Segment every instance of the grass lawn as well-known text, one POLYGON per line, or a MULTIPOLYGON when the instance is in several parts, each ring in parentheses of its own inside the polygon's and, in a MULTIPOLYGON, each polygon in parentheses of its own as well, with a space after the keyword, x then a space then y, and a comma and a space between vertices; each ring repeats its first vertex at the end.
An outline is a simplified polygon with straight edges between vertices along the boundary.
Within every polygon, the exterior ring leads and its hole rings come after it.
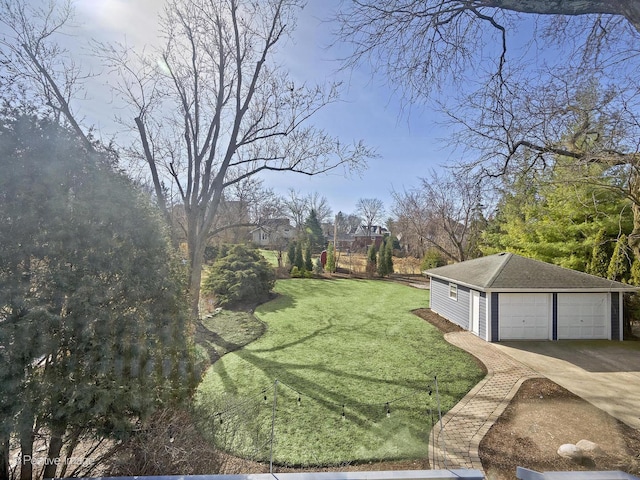
MULTIPOLYGON (((259 249, 260 254, 274 267, 278 267, 278 252, 274 250, 259 249)), ((286 252, 284 252, 284 255, 286 259, 286 252)))
POLYGON ((447 343, 437 329, 409 312, 428 305, 426 291, 388 282, 359 280, 325 280, 293 279, 277 281, 276 290, 281 296, 257 309, 256 313, 268 326, 262 337, 237 351, 226 355, 209 369, 196 394, 196 403, 202 427, 221 447, 245 457, 265 461, 269 459, 274 380, 278 379, 275 423, 274 462, 288 465, 333 465, 347 462, 426 457, 431 423, 430 410, 437 416, 437 402, 433 379, 437 374, 443 414, 484 376, 470 356, 447 343))
POLYGON ((236 350, 242 346, 257 339, 264 333, 265 329, 264 324, 253 317, 250 313, 243 311, 222 310, 213 316, 206 317, 201 321, 206 330, 199 333, 197 342, 207 349, 208 351, 213 350, 217 357, 221 357, 231 351, 236 350))

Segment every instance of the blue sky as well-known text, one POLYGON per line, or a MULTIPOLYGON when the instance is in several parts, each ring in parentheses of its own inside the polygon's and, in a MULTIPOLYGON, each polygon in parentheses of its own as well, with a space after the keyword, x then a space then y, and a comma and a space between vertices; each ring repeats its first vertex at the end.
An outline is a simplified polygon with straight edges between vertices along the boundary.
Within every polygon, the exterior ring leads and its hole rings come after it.
MULTIPOLYGON (((293 77, 303 81, 321 83, 337 79, 343 81, 342 101, 329 106, 314 119, 313 123, 346 142, 362 140, 377 151, 379 158, 370 161, 368 169, 358 176, 345 177, 342 171, 316 177, 288 174, 269 175, 264 180, 277 191, 284 193, 292 187, 305 193, 316 191, 327 197, 334 211, 354 212, 358 198, 380 198, 389 211, 392 203, 390 190, 408 188, 418 184, 418 177, 425 176, 430 168, 438 168, 451 160, 443 140, 449 133, 437 125, 438 115, 421 107, 414 107, 410 114, 400 108, 400 99, 385 85, 383 78, 373 78, 369 71, 364 70, 336 73, 339 65, 335 60, 345 51, 326 50, 331 41, 331 25, 325 21, 339 2, 335 0, 310 0, 298 19, 298 26, 291 41, 280 49, 284 64, 288 67, 293 77)), ((76 2, 77 14, 77 45, 83 45, 86 36, 110 41, 127 39, 129 43, 140 45, 153 41, 156 34, 156 19, 162 2, 155 0, 80 0, 76 2)), ((89 93, 89 99, 78 109, 86 114, 85 121, 96 125, 104 133, 110 132, 111 112, 103 107, 109 100, 109 94, 106 90, 92 89, 89 93)))

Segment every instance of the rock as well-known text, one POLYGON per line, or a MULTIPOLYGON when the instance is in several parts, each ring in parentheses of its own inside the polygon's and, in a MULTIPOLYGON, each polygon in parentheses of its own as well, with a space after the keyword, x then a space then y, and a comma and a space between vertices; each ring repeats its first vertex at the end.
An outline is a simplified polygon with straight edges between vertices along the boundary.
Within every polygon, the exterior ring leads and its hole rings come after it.
POLYGON ((588 440, 582 439, 576 445, 583 453, 592 456, 603 455, 604 452, 599 445, 593 442, 588 440))
POLYGON ((559 447, 557 453, 562 457, 577 461, 581 460, 583 456, 583 451, 577 446, 573 444, 564 444, 559 447))

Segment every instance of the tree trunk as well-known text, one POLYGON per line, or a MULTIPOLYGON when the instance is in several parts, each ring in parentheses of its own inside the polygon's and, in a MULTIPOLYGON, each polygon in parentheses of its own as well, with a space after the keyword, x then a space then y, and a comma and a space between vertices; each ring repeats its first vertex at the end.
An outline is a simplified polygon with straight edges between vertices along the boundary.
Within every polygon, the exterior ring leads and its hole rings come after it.
POLYGON ((78 445, 80 441, 81 428, 77 428, 73 433, 69 439, 67 443, 65 459, 63 463, 62 468, 59 475, 62 478, 66 476, 69 464, 70 464, 73 453, 78 445))
POLYGON ((33 428, 24 428, 20 434, 21 463, 20 466, 20 480, 32 480, 33 476, 33 445, 34 439, 33 428))
POLYGON ((633 224, 633 231, 628 236, 627 242, 633 253, 636 258, 640 259, 640 199, 640 173, 633 169, 629 179, 629 191, 628 198, 632 201, 633 224))
POLYGON ((530 0, 525 2, 521 0, 485 0, 477 2, 485 6, 526 13, 538 14, 565 15, 577 15, 598 14, 619 15, 624 17, 633 25, 636 30, 640 32, 640 3, 636 0, 595 0, 573 1, 541 0, 530 0))
POLYGON ((64 427, 56 426, 51 433, 47 458, 43 474, 43 478, 46 479, 55 478, 57 467, 60 461, 60 454, 63 442, 62 439, 65 429, 64 427))
POLYGON ((9 480, 10 469, 9 466, 9 440, 8 436, 0 436, 0 480, 9 480))
POLYGON ((190 283, 189 290, 191 306, 191 318, 194 323, 199 319, 199 304, 201 289, 203 258, 202 254, 197 254, 197 250, 189 254, 191 260, 190 283))

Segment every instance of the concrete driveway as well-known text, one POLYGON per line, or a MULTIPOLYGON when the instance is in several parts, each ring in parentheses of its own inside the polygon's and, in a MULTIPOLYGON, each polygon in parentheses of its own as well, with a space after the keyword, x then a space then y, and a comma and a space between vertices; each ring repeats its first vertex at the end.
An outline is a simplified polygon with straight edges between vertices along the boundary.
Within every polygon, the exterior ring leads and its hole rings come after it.
POLYGON ((533 342, 527 341, 494 343, 500 350, 558 384, 632 427, 640 430, 640 342, 615 342, 614 341, 557 341, 533 342))

